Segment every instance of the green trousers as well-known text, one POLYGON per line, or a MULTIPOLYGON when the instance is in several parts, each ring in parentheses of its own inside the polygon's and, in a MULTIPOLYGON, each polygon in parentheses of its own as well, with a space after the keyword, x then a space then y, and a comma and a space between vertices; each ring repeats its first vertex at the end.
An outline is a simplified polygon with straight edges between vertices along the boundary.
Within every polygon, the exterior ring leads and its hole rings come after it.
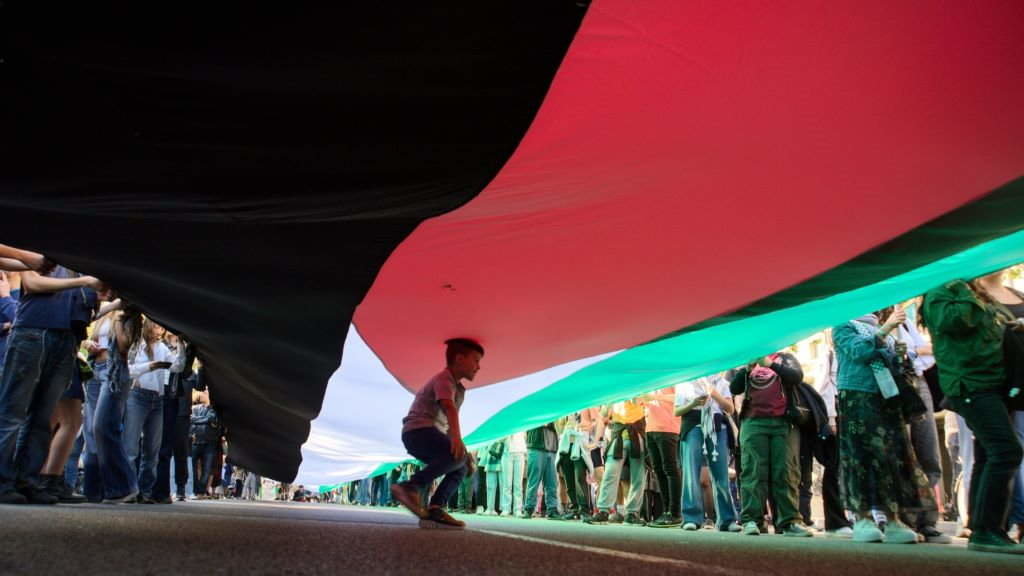
POLYGON ((783 529, 798 518, 798 452, 791 450, 789 439, 791 424, 783 418, 752 418, 743 420, 740 431, 741 465, 740 487, 741 503, 741 519, 743 523, 754 521, 760 526, 764 523, 765 503, 770 496, 773 500, 779 517, 774 524, 783 529))

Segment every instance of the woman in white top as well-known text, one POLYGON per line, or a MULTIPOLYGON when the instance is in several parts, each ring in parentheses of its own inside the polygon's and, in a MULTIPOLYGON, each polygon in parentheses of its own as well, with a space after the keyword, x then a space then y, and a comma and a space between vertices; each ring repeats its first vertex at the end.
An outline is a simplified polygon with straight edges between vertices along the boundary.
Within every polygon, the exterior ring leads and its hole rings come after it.
POLYGON ((132 388, 127 401, 124 442, 129 462, 135 463, 141 451, 142 460, 138 469, 139 503, 156 503, 151 497, 156 478, 156 470, 162 437, 163 419, 163 396, 170 372, 182 372, 185 355, 174 354, 162 340, 165 329, 148 318, 143 321, 141 338, 133 344, 128 354, 128 365, 132 388))

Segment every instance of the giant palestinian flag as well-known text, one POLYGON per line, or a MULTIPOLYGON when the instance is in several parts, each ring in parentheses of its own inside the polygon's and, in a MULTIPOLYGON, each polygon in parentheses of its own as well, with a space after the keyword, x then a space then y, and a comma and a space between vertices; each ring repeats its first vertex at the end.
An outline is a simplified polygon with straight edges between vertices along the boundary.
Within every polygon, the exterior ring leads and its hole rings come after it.
POLYGON ((413 391, 442 367, 443 340, 457 335, 478 338, 488 351, 462 413, 471 442, 491 440, 575 410, 727 368, 861 313, 922 292, 951 278, 972 276, 1024 260, 1024 35, 1022 3, 794 2, 771 4, 551 0, 537 3, 400 4, 377 7, 189 9, 174 3, 160 21, 142 19, 133 6, 77 6, 56 23, 40 4, 5 3, 1 73, 20 89, 5 93, 0 241, 42 251, 73 267, 112 280, 125 295, 200 345, 215 403, 224 413, 236 462, 281 480, 295 476, 304 440, 302 479, 325 484, 364 476, 404 456, 398 432, 413 391))

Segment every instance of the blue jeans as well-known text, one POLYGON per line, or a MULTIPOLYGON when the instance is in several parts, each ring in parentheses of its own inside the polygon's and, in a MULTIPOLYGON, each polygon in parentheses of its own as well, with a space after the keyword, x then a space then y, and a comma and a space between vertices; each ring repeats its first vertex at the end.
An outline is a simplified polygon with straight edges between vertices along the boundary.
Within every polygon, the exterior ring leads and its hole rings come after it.
POLYGON ((501 459, 502 470, 501 475, 501 513, 519 515, 523 509, 523 483, 525 467, 525 453, 513 453, 506 447, 501 459))
POLYGON ((451 453, 451 442, 448 436, 434 427, 406 431, 402 435, 403 443, 409 454, 425 463, 425 467, 412 476, 408 483, 417 488, 428 487, 437 478, 444 476, 430 500, 429 505, 444 507, 458 489, 467 472, 465 457, 456 461, 451 453))
POLYGON ((140 494, 145 497, 151 497, 156 478, 156 471, 162 437, 163 423, 163 396, 157 392, 135 387, 129 394, 126 413, 124 438, 126 454, 129 462, 134 466, 138 466, 138 482, 140 494))
POLYGON ((550 514, 557 512, 559 503, 557 471, 556 467, 557 453, 540 450, 528 449, 527 454, 527 484, 523 513, 533 513, 536 506, 538 488, 543 484, 544 501, 546 512, 550 514))
POLYGON ((125 449, 123 425, 127 400, 130 389, 126 365, 113 350, 107 378, 101 387, 94 414, 93 432, 104 498, 120 498, 138 491, 138 481, 136 472, 129 460, 125 449))
POLYGON ((103 499, 103 488, 98 459, 94 432, 95 420, 95 414, 101 388, 107 383, 109 372, 108 360, 92 364, 94 378, 86 382, 84 386, 85 390, 84 415, 82 432, 85 443, 85 454, 83 488, 84 495, 91 501, 98 501, 103 499))
POLYGON ((192 445, 193 477, 193 487, 195 495, 206 495, 209 483, 214 472, 213 468, 216 464, 217 458, 217 445, 213 443, 198 443, 192 445))
POLYGON ((73 447, 65 466, 64 479, 65 484, 75 490, 78 482, 80 460, 84 450, 84 430, 80 429, 79 433, 76 437, 73 447))
POLYGON ((0 494, 17 488, 38 487, 39 473, 48 455, 51 436, 50 419, 57 402, 70 383, 74 357, 74 339, 70 331, 14 327, 9 338, 0 385, 0 494))
POLYGON ((703 525, 705 518, 703 490, 700 482, 702 466, 706 463, 709 469, 715 501, 716 525, 719 530, 724 530, 737 520, 737 513, 729 482, 729 459, 728 434, 725 426, 719 426, 716 434, 717 446, 717 458, 711 458, 715 450, 710 440, 704 438, 702 427, 696 426, 689 430, 680 447, 680 459, 683 471, 683 483, 681 504, 684 523, 694 523, 699 527, 703 525), (706 456, 702 453, 705 448, 709 452, 706 456))
POLYGON ((163 429, 157 469, 157 479, 151 497, 158 500, 170 496, 171 459, 174 459, 174 477, 177 495, 185 496, 189 480, 189 474, 188 463, 190 451, 189 428, 189 412, 179 413, 181 409, 181 399, 171 396, 165 395, 163 403, 163 429))

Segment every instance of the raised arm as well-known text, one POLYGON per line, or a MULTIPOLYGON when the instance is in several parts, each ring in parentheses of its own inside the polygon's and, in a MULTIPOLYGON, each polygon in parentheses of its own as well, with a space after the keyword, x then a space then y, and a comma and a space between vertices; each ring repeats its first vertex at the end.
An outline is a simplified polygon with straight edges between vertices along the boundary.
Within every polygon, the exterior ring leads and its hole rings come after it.
POLYGON ((832 331, 834 346, 837 351, 841 349, 850 358, 858 363, 865 364, 874 359, 881 357, 881 349, 885 346, 876 335, 862 335, 850 322, 834 327, 832 331))
POLYGON ((925 318, 930 331, 934 334, 939 333, 951 335, 963 335, 975 331, 982 319, 988 312, 981 304, 974 293, 965 282, 958 280, 947 284, 928 293, 925 298, 924 306, 925 318))
MULTIPOLYGON (((0 259, 16 260, 26 267, 25 269, 35 270, 39 270, 47 266, 47 259, 41 254, 1 244, 0 245, 0 259)), ((7 270, 15 271, 19 271, 22 269, 16 268, 7 270)))
POLYGON ((4 258, 0 257, 0 270, 7 271, 27 271, 32 269, 30 267, 20 260, 12 258, 4 258))
POLYGON ((68 289, 84 287, 90 287, 96 289, 101 287, 102 283, 94 277, 90 276, 82 276, 75 278, 54 278, 42 276, 35 272, 30 271, 22 273, 22 290, 26 293, 48 293, 57 292, 68 289))

